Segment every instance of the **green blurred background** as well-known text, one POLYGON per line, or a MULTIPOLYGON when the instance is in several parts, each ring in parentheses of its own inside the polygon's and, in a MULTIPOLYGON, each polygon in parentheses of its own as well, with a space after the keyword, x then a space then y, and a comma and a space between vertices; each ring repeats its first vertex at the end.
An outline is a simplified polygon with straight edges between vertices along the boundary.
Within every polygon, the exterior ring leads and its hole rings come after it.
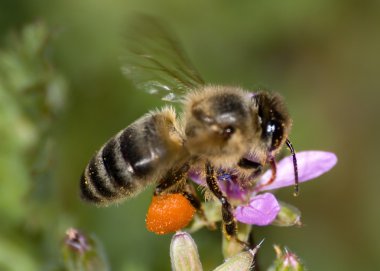
MULTIPOLYGON (((301 185, 301 197, 293 198, 291 188, 278 191, 279 198, 301 208, 305 227, 280 228, 276 227, 255 228, 257 240, 266 239, 260 254, 260 265, 266 268, 274 258, 272 243, 286 245, 303 259, 310 270, 380 270, 380 226, 378 166, 380 86, 380 1, 299 0, 281 1, 272 0, 230 1, 119 0, 107 1, 94 0, 20 1, 1 0, 0 5, 0 52, 18 49, 7 42, 27 24, 42 21, 51 29, 50 43, 43 54, 45 64, 39 67, 36 89, 56 86, 51 107, 33 108, 38 102, 30 102, 27 91, 14 96, 12 102, 5 101, 7 88, 0 85, 0 151, 0 270, 63 270, 60 251, 65 231, 71 225, 96 236, 102 244, 112 270, 135 271, 170 269, 169 252, 170 236, 156 236, 146 231, 144 221, 152 190, 148 189, 140 196, 121 205, 102 209, 82 203, 78 196, 79 176, 92 154, 111 136, 149 110, 162 105, 159 99, 136 91, 120 71, 119 59, 123 50, 122 36, 128 17, 135 12, 152 14, 165 19, 176 31, 190 57, 208 82, 234 84, 253 89, 260 85, 279 92, 286 98, 294 123, 291 138, 297 150, 319 149, 335 152, 339 160, 337 167, 317 180, 301 185), (24 98, 29 102, 17 108, 24 98)), ((202 230, 194 234, 205 270, 210 270, 222 262, 220 231, 202 230)), ((27 73, 20 76, 33 78, 36 65, 31 62, 27 73)))

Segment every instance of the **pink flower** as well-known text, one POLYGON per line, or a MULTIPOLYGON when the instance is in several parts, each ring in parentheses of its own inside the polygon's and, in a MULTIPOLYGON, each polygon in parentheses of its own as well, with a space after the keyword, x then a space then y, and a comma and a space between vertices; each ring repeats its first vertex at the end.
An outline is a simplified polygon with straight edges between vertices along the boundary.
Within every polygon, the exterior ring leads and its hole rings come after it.
POLYGON ((276 199, 274 195, 270 193, 263 193, 265 194, 260 194, 252 197, 248 205, 246 206, 238 206, 235 211, 235 216, 237 220, 243 223, 248 224, 254 224, 260 226, 264 226, 272 223, 276 217, 280 210, 280 206, 276 199))
MULTIPOLYGON (((268 192, 260 194, 260 192, 271 190, 294 185, 294 172, 292 156, 288 156, 280 161, 277 165, 277 173, 276 178, 270 185, 265 185, 270 179, 272 175, 271 170, 266 171, 259 179, 251 189, 242 189, 239 183, 238 177, 233 174, 223 174, 219 179, 221 189, 226 193, 228 197, 241 200, 249 198, 249 203, 246 205, 238 205, 235 210, 235 216, 238 221, 247 224, 263 226, 271 224, 273 222, 280 211, 280 205, 274 195, 268 192)), ((321 151, 305 151, 296 153, 297 157, 299 182, 305 182, 314 179, 328 171, 337 164, 337 158, 334 153, 321 151)), ((190 171, 190 176, 196 183, 204 183, 200 175, 190 171)), ((233 168, 228 171, 233 173, 233 168)))

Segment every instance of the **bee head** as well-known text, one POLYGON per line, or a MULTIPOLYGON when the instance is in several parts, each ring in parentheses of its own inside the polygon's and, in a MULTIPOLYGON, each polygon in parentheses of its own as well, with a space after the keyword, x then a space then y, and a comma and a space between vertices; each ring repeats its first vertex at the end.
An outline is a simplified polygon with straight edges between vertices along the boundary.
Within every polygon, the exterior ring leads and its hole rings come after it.
POLYGON ((196 99, 193 99, 189 107, 188 115, 192 117, 187 120, 185 132, 189 147, 194 153, 204 155, 209 157, 220 156, 227 157, 237 160, 236 157, 244 155, 247 150, 247 145, 249 141, 249 137, 251 133, 250 128, 251 119, 250 110, 243 93, 233 88, 210 88, 205 91, 208 94, 196 99))
POLYGON ((291 120, 287 111, 284 105, 282 97, 277 94, 273 94, 265 92, 259 92, 252 97, 258 112, 258 122, 261 127, 261 139, 266 145, 267 153, 269 153, 269 159, 274 166, 275 166, 274 156, 272 154, 279 150, 281 146, 285 143, 291 152, 293 159, 294 174, 295 180, 295 190, 294 195, 298 195, 299 191, 298 182, 298 169, 295 151, 289 139, 287 138, 291 127, 291 120))
POLYGON ((291 125, 291 121, 286 108, 285 108, 282 97, 276 94, 269 93, 265 92, 259 92, 252 97, 258 109, 258 122, 261 127, 261 139, 265 144, 268 152, 272 153, 279 149, 285 141, 289 132, 291 125))

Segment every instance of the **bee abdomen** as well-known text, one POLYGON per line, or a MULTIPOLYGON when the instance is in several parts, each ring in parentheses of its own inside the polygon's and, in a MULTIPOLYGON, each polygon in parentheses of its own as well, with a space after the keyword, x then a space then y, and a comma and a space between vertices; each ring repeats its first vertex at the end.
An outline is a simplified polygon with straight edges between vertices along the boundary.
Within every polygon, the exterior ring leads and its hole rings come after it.
POLYGON ((114 187, 123 190, 123 189, 132 190, 133 188, 133 184, 131 181, 134 174, 134 170, 133 169, 128 161, 123 161, 121 156, 119 144, 116 138, 113 138, 106 144, 102 151, 102 160, 104 164, 106 172, 110 179, 114 187))
POLYGON ((80 185, 81 193, 81 197, 86 200, 98 204, 106 204, 116 202, 122 199, 130 197, 140 192, 151 183, 155 182, 159 172, 170 166, 166 163, 168 156, 173 156, 171 143, 168 143, 168 135, 173 127, 169 124, 162 129, 163 120, 168 121, 165 111, 158 113, 149 115, 138 120, 111 139, 96 153, 87 166, 82 176, 80 185))
MULTIPOLYGON (((102 148, 91 160, 87 166, 82 176, 81 183, 81 194, 82 198, 88 201, 100 204, 106 204, 117 200, 126 197, 133 195, 139 187, 139 181, 135 171, 129 160, 125 159, 120 150, 120 140, 118 136, 116 136, 106 143, 102 148)), ((128 128, 121 133, 121 134, 125 133, 128 128)))

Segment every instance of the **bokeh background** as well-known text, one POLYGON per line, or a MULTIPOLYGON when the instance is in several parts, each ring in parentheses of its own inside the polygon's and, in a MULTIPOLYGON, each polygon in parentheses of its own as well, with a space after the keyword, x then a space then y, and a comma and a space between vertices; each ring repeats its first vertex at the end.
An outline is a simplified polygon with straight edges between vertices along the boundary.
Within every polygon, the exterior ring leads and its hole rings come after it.
MULTIPOLYGON (((169 250, 170 236, 156 236, 146 231, 144 221, 152 189, 121 205, 102 209, 85 204, 78 198, 78 180, 85 165, 96 149, 115 133, 149 110, 164 104, 158 98, 137 91, 121 73, 119 59, 123 51, 123 31, 131 14, 141 12, 164 18, 178 34, 190 58, 208 82, 239 85, 254 90, 260 85, 279 92, 286 98, 294 123, 291 138, 297 150, 319 149, 335 152, 340 160, 332 171, 316 180, 302 185, 300 198, 293 198, 292 188, 280 190, 277 197, 300 208, 303 216, 304 227, 281 228, 275 227, 255 228, 257 239, 266 238, 258 259, 264 270, 274 258, 273 244, 285 245, 300 256, 310 270, 380 270, 379 154, 380 58, 380 1, 313 1, 288 0, 220 1, 121 0, 105 1, 95 0, 19 1, 1 0, 0 6, 0 270, 64 270, 61 252, 62 241, 67 228, 72 226, 96 237, 102 245, 112 270, 134 271, 157 270, 170 270, 169 250), (17 46, 17 37, 24 36, 31 48, 35 45, 33 36, 23 27, 34 22, 44 23, 51 33, 45 50, 29 51, 17 46)), ((220 231, 202 230, 194 234, 205 270, 211 270, 222 262, 220 231)))

